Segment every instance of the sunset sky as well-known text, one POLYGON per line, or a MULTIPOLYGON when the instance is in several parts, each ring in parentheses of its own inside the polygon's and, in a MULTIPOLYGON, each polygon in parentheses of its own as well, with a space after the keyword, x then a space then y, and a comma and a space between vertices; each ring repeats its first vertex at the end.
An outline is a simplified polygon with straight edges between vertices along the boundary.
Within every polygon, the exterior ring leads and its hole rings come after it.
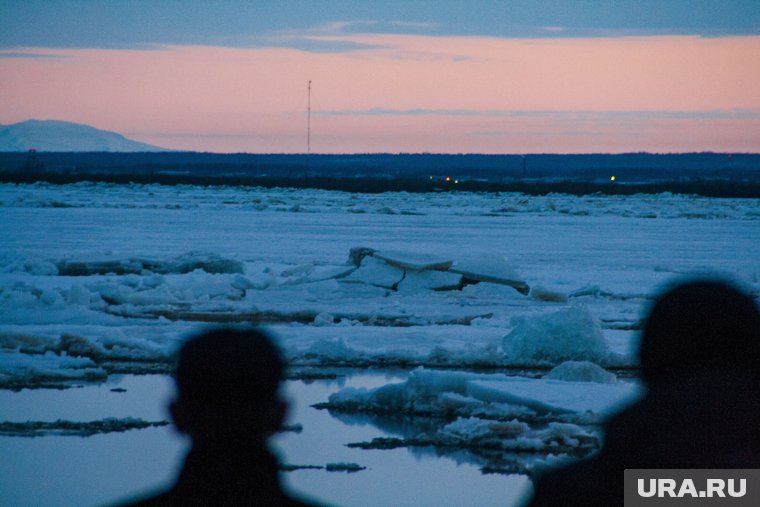
POLYGON ((491 153, 685 152, 690 151, 760 152, 760 4, 757 0, 519 1, 280 0, 262 1, 129 1, 0 1, 0 125, 31 119, 55 119, 87 124, 166 148, 218 152, 306 152, 308 81, 312 81, 311 149, 320 153, 402 152, 491 153))

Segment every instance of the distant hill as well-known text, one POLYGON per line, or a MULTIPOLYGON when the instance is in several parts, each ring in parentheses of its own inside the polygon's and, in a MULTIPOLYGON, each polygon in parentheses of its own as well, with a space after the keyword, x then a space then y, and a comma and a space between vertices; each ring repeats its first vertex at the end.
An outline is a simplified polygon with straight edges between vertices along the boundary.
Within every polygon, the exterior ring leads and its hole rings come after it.
POLYGON ((9 125, 0 125, 0 152, 15 152, 35 149, 40 152, 147 152, 166 151, 162 148, 131 140, 118 133, 96 129, 90 126, 62 121, 48 120, 29 120, 9 125))

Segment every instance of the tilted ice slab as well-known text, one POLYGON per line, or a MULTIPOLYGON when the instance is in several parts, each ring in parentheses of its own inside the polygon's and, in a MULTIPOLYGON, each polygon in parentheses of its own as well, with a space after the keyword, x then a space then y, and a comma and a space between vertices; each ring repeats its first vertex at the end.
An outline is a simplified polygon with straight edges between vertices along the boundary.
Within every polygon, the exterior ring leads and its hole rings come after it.
POLYGON ((351 282, 367 284, 387 289, 396 290, 399 284, 404 277, 404 270, 398 267, 390 265, 371 256, 366 256, 361 261, 360 267, 343 279, 346 282, 351 282))
POLYGON ((353 247, 349 254, 349 262, 359 267, 345 279, 395 290, 417 291, 421 289, 444 290, 459 290, 466 284, 485 282, 509 286, 526 296, 529 291, 529 286, 516 272, 504 257, 493 254, 469 254, 461 259, 455 260, 451 257, 429 252, 407 252, 392 250, 378 251, 369 247, 353 247))

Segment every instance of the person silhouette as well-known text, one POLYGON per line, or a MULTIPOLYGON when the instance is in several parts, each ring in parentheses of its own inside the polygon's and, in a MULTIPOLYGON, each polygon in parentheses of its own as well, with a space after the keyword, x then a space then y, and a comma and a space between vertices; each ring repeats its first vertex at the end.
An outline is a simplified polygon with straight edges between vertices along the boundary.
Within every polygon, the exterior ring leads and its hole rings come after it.
POLYGON ((752 298, 727 282, 706 279, 681 282, 657 298, 647 317, 639 352, 641 377, 647 391, 644 397, 608 420, 605 430, 605 442, 601 451, 595 456, 547 474, 537 480, 532 506, 622 506, 624 469, 679 469, 760 468, 760 310, 752 298))
POLYGON ((175 376, 177 395, 169 408, 176 429, 190 437, 192 445, 176 483, 168 490, 129 504, 133 506, 227 506, 232 505, 293 507, 312 505, 288 495, 281 488, 278 478, 278 461, 266 447, 268 438, 281 429, 287 407, 278 392, 284 371, 284 362, 272 341, 259 330, 223 328, 202 333, 188 340, 179 352, 175 376))

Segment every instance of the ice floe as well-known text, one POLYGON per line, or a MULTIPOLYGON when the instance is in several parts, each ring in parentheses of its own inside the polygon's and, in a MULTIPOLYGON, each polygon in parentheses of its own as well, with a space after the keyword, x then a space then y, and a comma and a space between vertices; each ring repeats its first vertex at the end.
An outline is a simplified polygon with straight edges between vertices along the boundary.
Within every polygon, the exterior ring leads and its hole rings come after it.
POLYGON ((95 421, 82 422, 78 421, 57 420, 52 422, 42 421, 32 421, 18 422, 0 421, 0 436, 25 437, 38 437, 51 435, 62 436, 71 436, 86 437, 98 434, 129 431, 130 430, 165 426, 169 425, 169 421, 147 421, 137 418, 127 417, 129 418, 107 418, 95 421))
POLYGON ((501 473, 530 473, 563 460, 562 456, 584 456, 598 449, 601 444, 600 422, 638 398, 641 390, 636 382, 609 382, 609 378, 601 379, 606 383, 537 379, 499 374, 481 374, 417 369, 403 382, 392 383, 373 388, 345 388, 331 395, 328 402, 317 405, 320 409, 329 409, 336 417, 368 422, 399 437, 382 437, 364 442, 351 442, 348 446, 366 449, 423 448, 431 447, 444 454, 467 453, 466 461, 480 463, 485 471, 501 473), (526 458, 525 453, 543 457, 526 458))
POLYGON ((421 416, 458 417, 476 416, 496 420, 508 420, 517 416, 526 419, 559 419, 566 421, 598 422, 638 397, 640 388, 636 382, 606 383, 537 379, 499 374, 480 374, 460 372, 445 372, 420 369, 414 371, 405 382, 389 384, 373 389, 347 388, 331 395, 327 403, 320 407, 344 412, 397 413, 421 416))
POLYGON ((584 305, 576 305, 546 314, 513 318, 514 329, 504 337, 502 346, 504 353, 510 362, 527 365, 555 365, 570 360, 587 360, 604 364, 610 361, 610 352, 599 324, 584 305))

